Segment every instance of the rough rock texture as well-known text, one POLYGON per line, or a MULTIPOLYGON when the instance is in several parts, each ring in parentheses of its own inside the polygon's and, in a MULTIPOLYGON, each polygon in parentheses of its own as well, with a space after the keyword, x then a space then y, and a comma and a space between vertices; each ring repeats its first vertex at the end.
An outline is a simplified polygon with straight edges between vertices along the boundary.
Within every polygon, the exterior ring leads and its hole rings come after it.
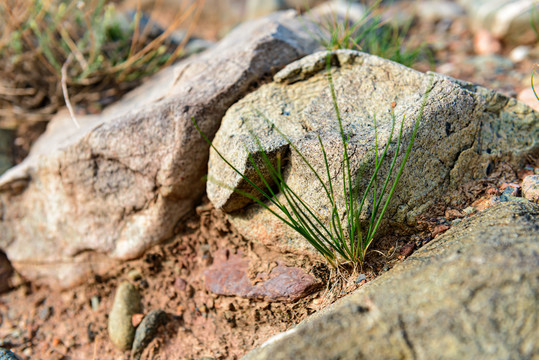
POLYGON ((531 44, 537 41, 536 35, 533 29, 530 25, 530 17, 539 9, 539 5, 535 1, 527 0, 457 0, 464 7, 465 7, 469 14, 471 23, 477 28, 485 28, 498 38, 503 40, 512 44, 531 44))
POLYGON ((108 258, 127 259, 139 256, 144 250, 170 236, 179 220, 192 209, 205 189, 201 178, 206 174, 208 146, 193 126, 191 118, 195 118, 204 133, 211 138, 217 130, 226 109, 246 93, 287 64, 311 52, 318 46, 301 28, 306 23, 295 20, 294 10, 244 24, 210 50, 158 75, 149 85, 139 89, 101 115, 78 118, 82 125, 79 130, 65 116, 52 123, 27 160, 0 178, 0 248, 4 250, 17 270, 30 279, 42 279, 53 285, 70 286, 83 279, 89 271, 99 271, 108 258))
POLYGON ((115 346, 122 350, 127 350, 131 349, 135 334, 135 328, 132 323, 132 315, 142 313, 141 297, 135 286, 128 282, 122 282, 118 288, 115 295, 113 305, 108 318, 108 330, 110 339, 115 346))
MULTIPOLYGON (((413 226, 418 215, 436 201, 445 197, 449 187, 470 179, 488 175, 496 161, 503 159, 519 164, 527 153, 539 150, 539 115, 525 105, 494 92, 433 73, 424 74, 384 59, 351 50, 340 50, 332 54, 332 72, 345 133, 350 136, 349 152, 353 178, 359 181, 359 189, 364 189, 373 171, 374 157, 374 115, 377 120, 379 154, 388 141, 392 119, 390 113, 393 103, 398 129, 404 115, 403 148, 407 146, 422 105, 423 97, 430 85, 431 91, 428 96, 414 146, 387 212, 387 218, 396 226, 413 226)), ((325 72, 326 52, 310 55, 289 65, 275 76, 273 82, 248 95, 229 109, 214 140, 215 147, 237 168, 258 185, 263 185, 247 156, 248 150, 262 167, 259 150, 250 132, 257 134, 264 150, 276 165, 278 154, 284 160, 283 171, 286 183, 322 216, 329 217, 328 200, 320 183, 295 150, 290 149, 288 143, 263 117, 268 119, 289 138, 313 166, 323 180, 327 181, 325 166, 317 135, 321 136, 327 155, 342 219, 345 219, 341 168, 342 142, 325 72)), ((300 236, 258 205, 249 205, 252 201, 230 190, 235 188, 258 196, 257 192, 218 157, 213 149, 210 153, 209 171, 208 196, 214 205, 230 213, 230 219, 243 235, 270 245, 278 244, 287 248, 312 249, 300 236)), ((386 159, 379 177, 384 180, 391 161, 386 159)), ((396 149, 396 134, 387 154, 390 160, 396 149)), ((367 218, 372 199, 368 198, 363 216, 367 218)), ((280 202, 287 204, 282 194, 276 194, 280 202)), ((404 151, 400 151, 398 165, 404 156, 404 151)))
POLYGON ((257 299, 264 299, 268 301, 284 301, 293 302, 307 295, 316 289, 320 284, 313 276, 305 272, 303 269, 295 267, 289 267, 279 264, 268 272, 264 272, 258 273, 254 280, 249 279, 248 274, 249 260, 245 259, 238 255, 230 255, 225 261, 217 261, 212 267, 205 271, 205 283, 208 290, 216 294, 238 296, 257 299))
POLYGON ((159 326, 166 324, 167 320, 167 314, 162 310, 159 309, 150 311, 144 318, 137 328, 135 334, 131 353, 131 357, 136 360, 140 359, 142 353, 149 343, 152 341, 156 334, 159 326))
POLYGON ((308 319, 297 327, 273 339, 245 356, 245 360, 280 359, 523 359, 535 359, 539 354, 539 318, 537 310, 539 306, 539 243, 537 236, 539 232, 539 207, 529 202, 508 202, 497 205, 462 222, 411 256, 406 261, 339 302, 308 319))

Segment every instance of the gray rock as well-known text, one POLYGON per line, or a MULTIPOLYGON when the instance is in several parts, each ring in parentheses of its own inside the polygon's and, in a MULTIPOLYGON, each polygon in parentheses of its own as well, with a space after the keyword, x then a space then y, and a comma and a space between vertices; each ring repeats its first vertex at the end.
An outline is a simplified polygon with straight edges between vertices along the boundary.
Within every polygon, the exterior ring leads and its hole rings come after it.
POLYGON ((480 28, 484 28, 488 30, 496 37, 514 45, 523 44, 531 44, 536 42, 537 38, 533 29, 530 25, 530 20, 539 8, 539 4, 533 1, 525 0, 458 0, 458 2, 467 10, 471 23, 476 29, 480 28))
POLYGON ((48 320, 53 314, 54 312, 54 308, 51 306, 46 306, 39 311, 39 318, 44 321, 48 320))
POLYGON ((15 135, 15 131, 4 129, 0 129, 0 175, 13 166, 13 162, 12 149, 11 149, 15 135))
POLYGON ((281 359, 528 359, 536 358, 539 353, 539 318, 537 313, 539 293, 539 243, 536 238, 539 227, 539 207, 530 203, 508 202, 497 205, 462 222, 434 240, 388 272, 323 311, 312 316, 295 328, 270 340, 245 356, 244 360, 281 359))
POLYGON ((203 194, 205 185, 201 179, 206 173, 208 146, 193 126, 191 118, 195 118, 203 131, 211 138, 217 130, 226 109, 254 87, 287 64, 311 52, 319 46, 303 29, 306 21, 296 21, 294 10, 244 24, 211 49, 158 74, 142 87, 127 95, 121 102, 110 107, 102 115, 78 117, 81 127, 77 129, 67 114, 60 116, 50 123, 45 135, 38 141, 27 160, 0 177, 0 248, 5 251, 16 269, 31 280, 45 282, 52 286, 67 287, 84 280, 90 272, 104 273, 115 261, 139 257, 147 248, 172 236, 176 224, 190 211, 203 194))
POLYGON ((139 325, 136 330, 135 336, 132 347, 132 358, 138 360, 142 354, 143 351, 155 336, 157 332, 158 327, 166 323, 167 318, 166 313, 162 310, 153 310, 145 316, 142 321, 139 325))
POLYGON ((22 360, 18 356, 9 350, 7 349, 0 348, 0 360, 22 360))
MULTIPOLYGON (((332 74, 346 134, 351 136, 349 147, 353 181, 358 181, 359 189, 364 189, 374 168, 374 137, 373 116, 377 117, 379 149, 383 148, 388 141, 391 124, 390 110, 394 102, 398 127, 404 115, 403 144, 407 145, 426 90, 432 84, 414 146, 386 214, 392 226, 414 226, 417 217, 436 201, 444 198, 448 190, 464 181, 488 175, 493 162, 502 160, 517 163, 525 162, 525 155, 539 148, 539 115, 525 105, 489 90, 433 73, 424 74, 384 59, 351 50, 340 50, 332 54, 332 74)), ((321 136, 327 153, 333 183, 339 196, 336 201, 341 212, 341 219, 345 219, 341 169, 342 143, 325 73, 326 53, 316 53, 289 65, 275 76, 273 82, 248 95, 229 109, 214 140, 215 145, 233 165, 258 185, 263 185, 248 159, 247 150, 262 165, 261 154, 249 131, 259 135, 264 150, 276 165, 277 154, 284 158, 283 172, 286 183, 319 214, 329 218, 328 202, 321 185, 303 161, 276 130, 263 119, 260 113, 271 120, 293 142, 326 182, 326 171, 317 135, 321 136)), ((230 219, 243 235, 271 246, 279 246, 288 249, 312 249, 302 237, 261 207, 230 189, 235 188, 259 195, 211 150, 209 166, 208 196, 216 207, 230 213, 230 219)), ((386 161, 381 170, 381 180, 387 174, 390 161, 386 161)), ((367 217, 373 201, 368 199, 362 216, 367 217)), ((388 150, 390 160, 396 148, 395 138, 388 150)), ((283 194, 277 194, 277 199, 286 204, 283 194)), ((402 150, 398 159, 399 164, 404 155, 402 150)))
POLYGON ((522 193, 525 198, 532 202, 539 203, 539 175, 529 175, 524 178, 522 185, 522 193))
POLYGON ((108 325, 109 338, 116 347, 122 350, 127 350, 131 349, 135 335, 135 329, 132 323, 132 316, 142 312, 141 298, 135 286, 128 282, 122 282, 116 292, 112 308, 109 314, 108 325))
POLYGON ((94 294, 90 300, 91 307, 94 312, 98 311, 100 306, 101 301, 99 296, 95 295, 94 294))

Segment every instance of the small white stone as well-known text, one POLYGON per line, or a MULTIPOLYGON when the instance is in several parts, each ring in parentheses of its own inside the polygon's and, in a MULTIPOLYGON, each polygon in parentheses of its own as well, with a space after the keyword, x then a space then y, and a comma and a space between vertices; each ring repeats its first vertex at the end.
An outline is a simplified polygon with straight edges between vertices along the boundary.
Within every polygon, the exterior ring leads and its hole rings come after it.
POLYGON ((522 45, 514 48, 511 52, 509 56, 512 61, 516 62, 520 62, 528 58, 531 50, 529 46, 522 45))

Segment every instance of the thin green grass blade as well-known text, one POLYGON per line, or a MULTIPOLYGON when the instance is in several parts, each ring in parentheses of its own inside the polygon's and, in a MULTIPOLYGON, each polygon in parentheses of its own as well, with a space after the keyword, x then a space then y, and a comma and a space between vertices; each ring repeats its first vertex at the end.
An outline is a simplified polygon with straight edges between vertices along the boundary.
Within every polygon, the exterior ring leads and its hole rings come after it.
POLYGON ((534 94, 538 101, 539 99, 539 97, 535 89, 533 78, 534 78, 535 70, 535 68, 532 72, 531 79, 531 84, 532 90, 534 93, 534 94))
POLYGON ((300 157, 302 160, 309 168, 315 176, 324 189, 328 197, 328 198, 332 198, 329 189, 328 189, 318 173, 306 158, 303 154, 293 143, 288 137, 263 114, 259 110, 255 110, 259 116, 260 116, 280 134, 300 157))
POLYGON ((413 132, 404 157, 394 182, 389 193, 386 201, 378 219, 371 233, 371 237, 370 241, 366 245, 364 251, 366 252, 379 226, 391 199, 394 193, 399 180, 402 174, 408 158, 409 156, 419 128, 419 125, 423 116, 423 112, 429 95, 432 90, 433 77, 432 76, 426 92, 423 98, 422 104, 418 115, 415 122, 413 132))
MULTIPOLYGON (((394 156, 392 161, 385 181, 379 197, 377 200, 375 197, 375 201, 373 211, 373 215, 371 223, 369 224, 369 228, 367 232, 366 239, 367 243, 371 241, 374 234, 372 231, 375 221, 374 222, 375 217, 378 213, 379 207, 383 199, 387 186, 389 183, 395 165, 398 157, 400 148, 405 118, 403 115, 403 119, 401 123, 401 126, 397 142, 397 145, 394 156)), ((384 214, 380 214, 379 218, 380 217, 384 214)))

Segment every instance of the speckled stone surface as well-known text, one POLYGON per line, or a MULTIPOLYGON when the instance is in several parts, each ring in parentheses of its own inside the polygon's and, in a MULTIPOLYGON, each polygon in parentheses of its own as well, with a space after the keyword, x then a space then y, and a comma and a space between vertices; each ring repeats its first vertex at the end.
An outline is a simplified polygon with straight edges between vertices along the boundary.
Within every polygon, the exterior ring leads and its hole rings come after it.
POLYGON ((312 316, 292 330, 273 339, 246 355, 244 360, 326 359, 535 359, 539 354, 539 266, 539 206, 525 201, 509 201, 498 205, 463 221, 416 252, 404 262, 335 304, 312 316))
MULTIPOLYGON (((403 119, 403 141, 396 164, 401 162, 423 103, 423 97, 429 89, 416 138, 405 168, 386 213, 387 221, 380 228, 415 226, 417 217, 433 204, 446 196, 450 190, 467 181, 487 176, 496 162, 502 161, 518 164, 539 145, 539 115, 524 104, 487 89, 435 73, 422 73, 385 59, 352 50, 338 50, 330 54, 331 69, 345 134, 350 137, 348 149, 351 165, 352 182, 357 185, 361 196, 374 169, 374 119, 376 115, 379 156, 388 142, 392 121, 391 111, 393 104, 398 130, 403 119)), ((260 168, 268 183, 272 184, 253 134, 257 136, 274 167, 279 155, 282 159, 282 171, 286 183, 325 220, 329 220, 331 207, 322 185, 298 153, 276 129, 284 133, 310 163, 328 187, 327 174, 318 135, 324 144, 341 219, 345 219, 345 202, 342 190, 342 141, 326 74, 326 52, 319 52, 290 64, 274 76, 274 82, 265 85, 233 105, 228 111, 214 140, 214 145, 232 164, 258 186, 264 186, 248 157, 248 151, 260 168)), ((242 190, 262 199, 259 193, 220 159, 213 149, 210 153, 208 195, 214 205, 229 213, 232 222, 247 238, 287 250, 313 250, 305 240, 266 210, 231 189, 242 190)), ((385 179, 397 144, 396 130, 379 173, 380 179, 385 179)), ((368 197, 364 209, 366 218, 373 199, 368 197)), ((279 193, 275 198, 286 205, 284 195, 279 193)))

